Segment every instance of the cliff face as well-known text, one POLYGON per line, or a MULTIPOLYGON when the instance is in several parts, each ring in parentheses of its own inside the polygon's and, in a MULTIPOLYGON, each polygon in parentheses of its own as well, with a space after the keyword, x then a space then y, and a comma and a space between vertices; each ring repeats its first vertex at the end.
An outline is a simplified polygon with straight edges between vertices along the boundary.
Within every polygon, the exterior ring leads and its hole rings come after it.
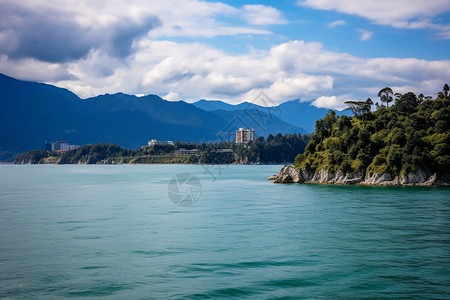
POLYGON ((292 166, 286 165, 277 174, 270 177, 269 180, 273 180, 276 183, 317 183, 332 184, 351 185, 355 184, 366 185, 424 185, 428 186, 435 185, 450 185, 450 177, 449 175, 439 177, 435 174, 428 176, 422 171, 418 171, 414 173, 410 173, 402 177, 398 176, 392 177, 389 173, 376 174, 378 173, 366 174, 362 171, 353 174, 337 172, 336 174, 323 170, 314 173, 309 171, 296 168, 292 166))

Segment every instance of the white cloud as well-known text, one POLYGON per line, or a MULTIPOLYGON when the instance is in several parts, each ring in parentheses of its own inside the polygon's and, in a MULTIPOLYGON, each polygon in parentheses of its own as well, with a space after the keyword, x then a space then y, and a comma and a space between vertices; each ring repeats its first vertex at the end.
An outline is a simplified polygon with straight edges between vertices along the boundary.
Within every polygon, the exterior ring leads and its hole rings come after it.
POLYGON ((450 0, 398 0, 394 1, 390 0, 368 0, 364 1, 344 0, 337 1, 333 0, 298 0, 298 5, 307 6, 315 9, 330 10, 334 10, 343 13, 359 16, 368 19, 377 24, 392 26, 398 28, 423 29, 432 29, 438 31, 437 36, 441 38, 450 38, 450 24, 435 24, 432 19, 436 16, 450 11, 450 0))
POLYGON ((288 22, 282 17, 282 16, 280 11, 272 7, 263 5, 244 5, 243 10, 243 16, 246 21, 250 24, 259 25, 284 24, 288 22))
POLYGON ((57 6, 52 0, 0 0, 0 53, 12 58, 30 58, 50 62, 63 62, 77 60, 86 57, 90 51, 103 50, 114 56, 125 57, 131 53, 133 43, 145 36, 155 39, 171 37, 205 37, 247 35, 269 35, 271 31, 253 25, 268 25, 285 23, 280 11, 270 6, 258 5, 246 5, 241 9, 219 2, 209 2, 197 0, 170 0, 158 1, 136 0, 131 2, 124 0, 69 0, 59 1, 57 6), (248 24, 237 25, 243 18, 248 20, 248 24))
POLYGON ((72 0, 60 1, 57 6, 50 0, 23 1, 1 0, 0 5, 0 52, 12 58, 31 58, 43 61, 56 62, 75 60, 85 57, 91 50, 102 49, 116 56, 127 56, 130 52, 134 40, 146 35, 150 31, 161 25, 160 20, 152 11, 144 9, 137 9, 133 6, 125 6, 126 3, 119 2, 97 1, 93 4, 89 1, 78 1, 72 0), (104 4, 100 9, 95 5, 104 4))
POLYGON ((330 76, 299 74, 290 77, 285 77, 274 79, 275 81, 262 88, 251 89, 251 90, 243 95, 242 98, 252 103, 255 98, 256 100, 262 91, 275 103, 279 103, 302 96, 306 96, 317 93, 319 91, 327 91, 333 89, 333 78, 330 76))
POLYGON ((351 100, 348 95, 343 95, 341 96, 322 96, 312 102, 311 105, 313 105, 319 108, 335 109, 342 110, 346 108, 348 106, 343 102, 351 100))
POLYGON ((360 33, 360 40, 362 41, 366 41, 370 39, 372 36, 373 34, 374 33, 367 30, 360 28, 357 29, 358 33, 360 33))
POLYGON ((105 93, 123 92, 131 94, 155 94, 164 95, 169 100, 178 100, 182 94, 184 99, 190 101, 201 99, 222 99, 232 103, 239 103, 243 101, 253 101, 262 91, 275 103, 298 98, 308 101, 315 99, 314 106, 343 108, 343 102, 350 99, 366 99, 370 97, 376 101, 376 95, 381 87, 390 86, 396 91, 403 92, 410 91, 432 95, 450 78, 450 60, 430 61, 411 58, 406 59, 386 58, 363 58, 344 53, 324 50, 320 43, 306 43, 302 41, 292 41, 273 46, 269 51, 260 51, 252 50, 242 55, 231 55, 208 45, 197 43, 178 43, 170 41, 154 41, 144 38, 134 44, 133 53, 124 61, 110 55, 104 51, 91 51, 87 58, 76 61, 56 64, 25 60, 11 60, 0 56, 0 69, 9 75, 23 78, 23 74, 31 74, 25 79, 45 81, 68 88, 83 97, 87 97, 105 93))
POLYGON ((168 94, 162 97, 164 99, 170 101, 176 101, 181 100, 181 98, 179 94, 175 92, 169 92, 168 94))
POLYGON ((344 20, 336 20, 336 21, 328 23, 327 26, 332 28, 335 27, 345 25, 348 23, 344 20))
POLYGON ((322 96, 312 102, 311 104, 317 107, 322 108, 333 108, 340 104, 337 100, 337 97, 335 96, 322 96))

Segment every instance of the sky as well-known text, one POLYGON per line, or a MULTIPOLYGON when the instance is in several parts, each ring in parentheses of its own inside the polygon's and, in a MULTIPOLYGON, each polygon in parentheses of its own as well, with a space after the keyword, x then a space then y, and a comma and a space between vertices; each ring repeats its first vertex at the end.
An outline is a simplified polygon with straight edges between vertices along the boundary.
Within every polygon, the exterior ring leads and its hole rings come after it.
POLYGON ((399 93, 412 92, 432 96, 441 89, 446 82, 450 83, 450 0, 305 0, 255 1, 141 0, 0 0, 0 72, 18 79, 43 82, 69 89, 83 98, 109 93, 120 92, 137 95, 156 94, 167 100, 192 102, 200 99, 221 100, 234 104, 245 101, 256 102, 263 91, 272 106, 296 98, 319 107, 342 109, 346 100, 364 100, 370 97, 376 101, 378 91, 387 85, 399 93))

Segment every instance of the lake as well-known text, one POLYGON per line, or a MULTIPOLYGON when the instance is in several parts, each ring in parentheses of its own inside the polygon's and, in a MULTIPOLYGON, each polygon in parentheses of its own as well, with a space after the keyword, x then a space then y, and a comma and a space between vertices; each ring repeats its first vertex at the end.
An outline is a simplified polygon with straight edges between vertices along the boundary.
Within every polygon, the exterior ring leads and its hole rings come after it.
POLYGON ((215 299, 231 297, 253 299, 369 299, 392 298, 442 299, 450 297, 450 187, 398 187, 336 186, 312 184, 277 185, 266 180, 282 166, 126 165, 0 165, 0 298, 15 299, 105 298, 110 299, 215 299))

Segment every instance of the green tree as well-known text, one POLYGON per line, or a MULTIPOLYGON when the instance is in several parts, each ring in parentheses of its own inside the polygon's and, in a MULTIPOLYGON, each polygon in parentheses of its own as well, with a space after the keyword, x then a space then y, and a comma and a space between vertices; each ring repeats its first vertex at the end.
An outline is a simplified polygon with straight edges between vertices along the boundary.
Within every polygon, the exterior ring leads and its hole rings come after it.
POLYGON ((367 113, 371 111, 371 106, 374 104, 371 98, 369 98, 365 101, 349 101, 343 102, 349 106, 347 109, 352 111, 355 116, 359 117, 363 115, 365 113, 367 113))
POLYGON ((410 92, 409 92, 399 97, 401 98, 397 99, 395 105, 398 111, 398 112, 402 113, 403 112, 408 113, 413 112, 416 107, 421 103, 414 93, 410 92))
POLYGON ((449 96, 449 89, 450 89, 447 83, 443 86, 443 92, 446 98, 449 96))
POLYGON ((440 90, 437 94, 436 92, 437 98, 438 99, 445 99, 446 98, 445 94, 441 91, 440 90))
POLYGON ((331 131, 332 127, 332 125, 336 122, 337 118, 336 112, 335 111, 330 109, 328 113, 324 118, 324 127, 329 131, 331 131))
POLYGON ((393 96, 394 94, 391 88, 387 87, 385 87, 379 91, 378 96, 379 97, 381 102, 384 103, 386 103, 386 106, 389 107, 389 103, 393 101, 393 96))

